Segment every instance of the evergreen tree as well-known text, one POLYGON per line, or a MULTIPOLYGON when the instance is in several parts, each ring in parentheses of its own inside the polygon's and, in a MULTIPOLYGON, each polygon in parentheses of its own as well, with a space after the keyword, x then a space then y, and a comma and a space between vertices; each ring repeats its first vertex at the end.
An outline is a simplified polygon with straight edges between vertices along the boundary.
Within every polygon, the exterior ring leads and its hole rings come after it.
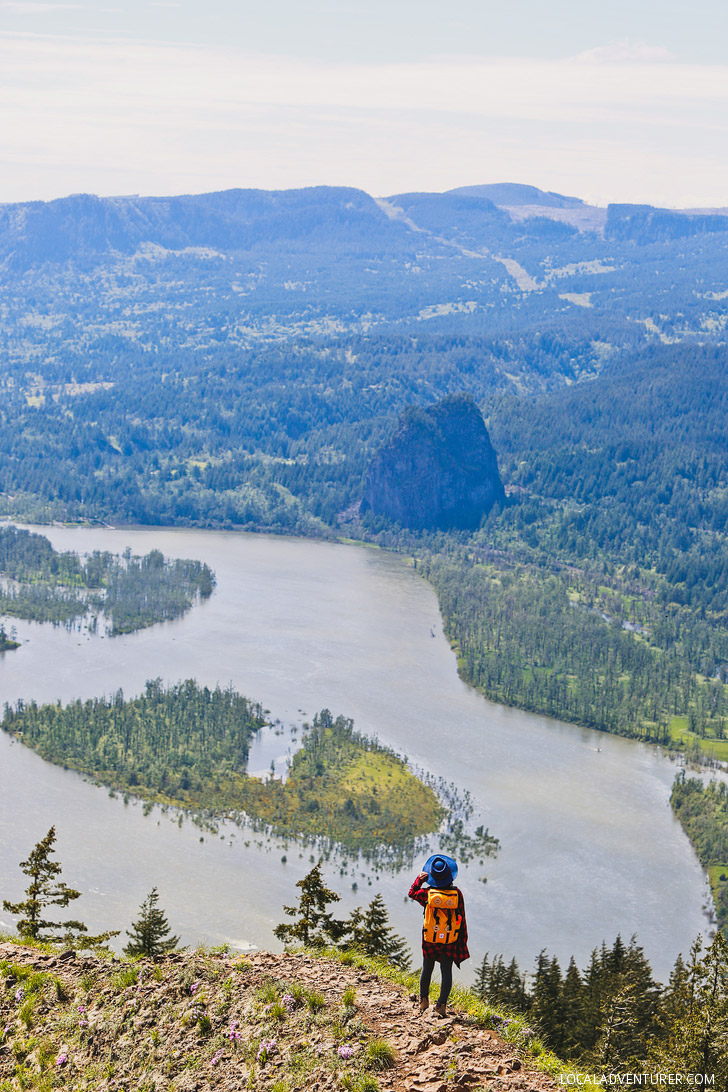
POLYGON ((559 964, 556 957, 549 960, 544 949, 539 954, 529 1014, 530 1019, 539 1030, 550 1047, 556 1051, 560 1050, 563 1036, 562 977, 559 964))
POLYGON ((651 969, 643 950, 636 942, 636 937, 632 936, 624 955, 624 979, 630 984, 635 1016, 635 1033, 630 1044, 625 1043, 625 1050, 630 1051, 633 1058, 641 1062, 645 1059, 652 1041, 659 1032, 659 1009, 662 991, 660 986, 654 980, 651 969))
POLYGON ((474 991, 478 997, 512 1010, 524 1012, 528 1009, 530 1000, 525 984, 525 979, 514 957, 507 966, 501 954, 494 957, 491 963, 487 952, 476 974, 474 991))
POLYGON ((713 1077, 713 1088, 728 1088, 728 944, 721 933, 717 933, 710 947, 701 960, 697 958, 702 950, 701 939, 691 948, 691 958, 686 970, 679 970, 679 981, 671 992, 670 1001, 677 1013, 669 1022, 667 1041, 662 1043, 653 1053, 650 1059, 654 1071, 668 1070, 686 1076, 690 1074, 706 1074, 713 1077))
POLYGON ((530 998, 525 983, 525 976, 521 972, 516 959, 513 957, 508 967, 504 969, 503 982, 500 999, 503 1005, 520 1012, 524 1012, 529 1008, 530 998))
POLYGON ((171 951, 178 945, 179 936, 169 936, 171 930, 165 912, 158 907, 158 890, 154 886, 140 906, 140 916, 136 922, 132 923, 132 929, 126 931, 130 941, 123 949, 128 956, 145 956, 156 959, 171 951))
POLYGON ((405 970, 409 969, 410 955, 405 939, 396 933, 389 924, 388 913, 381 893, 377 893, 365 911, 357 907, 351 914, 346 924, 349 938, 346 945, 354 947, 367 955, 382 956, 395 966, 405 970))
POLYGON ((595 1048, 600 1035, 600 1029, 607 1001, 606 984, 607 971, 606 966, 608 955, 606 944, 602 942, 601 948, 592 950, 589 964, 583 973, 582 1016, 580 1027, 580 1047, 583 1052, 588 1052, 595 1048))
POLYGON ((690 1008, 690 974, 681 953, 676 959, 668 984, 664 992, 660 1009, 660 1021, 662 1037, 666 1037, 671 1027, 680 1019, 684 1018, 690 1008))
POLYGON ((3 910, 21 917, 17 924, 18 933, 25 939, 42 942, 61 941, 75 947, 84 948, 100 947, 119 932, 108 932, 95 936, 89 935, 85 923, 75 919, 59 922, 47 920, 44 916, 47 907, 54 905, 64 907, 81 896, 81 892, 71 888, 58 878, 62 871, 62 866, 52 858, 56 836, 55 826, 52 826, 45 837, 36 844, 26 860, 20 863, 20 869, 30 878, 25 901, 13 902, 3 899, 3 910))
MULTIPOLYGON (((618 935, 610 951, 602 946, 598 979, 599 987, 599 1010, 595 1017, 594 1009, 590 1008, 585 1015, 584 1028, 585 1052, 581 1059, 607 1070, 619 1066, 636 1069, 644 1064, 659 1030, 658 1013, 661 989, 655 982, 648 962, 633 935, 627 947, 618 935)), ((596 994, 592 993, 589 1000, 593 1005, 596 994)))
POLYGON ((562 1002, 564 1023, 563 1027, 562 1050, 565 1058, 575 1058, 582 1048, 583 996, 584 988, 581 975, 575 960, 572 955, 564 979, 561 998, 562 1002))
POLYGON ((623 980, 620 986, 606 999, 601 1016, 601 1034, 591 1059, 602 1071, 610 1072, 632 1060, 631 1048, 638 1029, 633 983, 623 980))
POLYGON ((474 994, 483 1001, 489 994, 490 972, 490 968, 489 953, 485 952, 482 961, 477 970, 473 990, 474 994))
POLYGON ((346 923, 336 919, 326 909, 330 902, 340 902, 340 896, 325 885, 321 875, 321 860, 295 885, 301 889, 298 906, 283 906, 286 915, 297 920, 291 923, 281 923, 274 928, 274 935, 285 943, 301 943, 306 946, 323 946, 329 941, 336 942, 340 940, 348 929, 346 923))

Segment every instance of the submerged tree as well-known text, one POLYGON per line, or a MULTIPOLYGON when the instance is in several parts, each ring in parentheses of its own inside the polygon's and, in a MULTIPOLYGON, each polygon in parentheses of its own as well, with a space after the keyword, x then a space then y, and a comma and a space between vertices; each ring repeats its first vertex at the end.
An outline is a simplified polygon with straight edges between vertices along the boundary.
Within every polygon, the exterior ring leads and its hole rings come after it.
POLYGON ((156 959, 178 947, 179 936, 170 936, 171 930, 165 912, 158 907, 158 890, 154 886, 140 906, 140 915, 137 921, 132 923, 131 931, 126 931, 130 941, 123 949, 126 954, 132 956, 145 956, 156 959))
POLYGON ((284 914, 297 920, 291 923, 280 923, 273 931, 276 937, 286 943, 301 943, 307 946, 324 946, 328 941, 333 942, 340 940, 347 930, 346 923, 336 919, 325 909, 330 903, 340 901, 340 896, 325 885, 321 875, 321 860, 295 885, 301 889, 298 906, 283 906, 284 914))
POLYGON ((56 826, 52 826, 45 837, 35 845, 28 858, 20 863, 20 868, 30 878, 25 900, 14 903, 3 899, 3 909, 12 914, 21 915, 17 928, 20 935, 25 939, 42 942, 58 940, 79 948, 92 948, 101 946, 119 932, 108 932, 95 936, 89 935, 86 924, 76 919, 59 922, 47 920, 44 916, 47 907, 54 905, 64 907, 81 896, 81 892, 71 888, 58 879, 62 871, 60 863, 52 859, 56 837, 56 826))

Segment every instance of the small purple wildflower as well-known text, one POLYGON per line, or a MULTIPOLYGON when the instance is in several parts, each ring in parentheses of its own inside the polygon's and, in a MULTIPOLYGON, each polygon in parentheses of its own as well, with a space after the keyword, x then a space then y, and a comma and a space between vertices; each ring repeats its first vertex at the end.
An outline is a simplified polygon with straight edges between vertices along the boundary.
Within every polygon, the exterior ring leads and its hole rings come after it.
POLYGON ((224 1055, 224 1049, 220 1049, 212 1056, 210 1063, 211 1066, 216 1066, 220 1061, 224 1055))
POLYGON ((296 1002, 294 997, 290 993, 286 993, 281 998, 282 1002, 288 1011, 290 1012, 294 1010, 296 1006, 296 1002))
POLYGON ((190 992, 193 996, 196 993, 199 988, 200 983, 197 981, 193 983, 192 983, 190 987, 190 992))
POLYGON ((344 1059, 348 1059, 352 1057, 355 1052, 355 1048, 349 1045, 342 1045, 338 1047, 337 1052, 338 1056, 344 1059))
POLYGON ((239 1022, 237 1021, 232 1022, 228 1033, 228 1037, 231 1042, 235 1042, 241 1040, 241 1033, 237 1030, 239 1022))
POLYGON ((86 1009, 84 1005, 79 1005, 76 1010, 80 1013, 85 1013, 86 1009))
POLYGON ((276 1051, 277 1045, 277 1041, 274 1039, 262 1039, 257 1053, 257 1062, 265 1063, 268 1057, 276 1051))
POLYGON ((60 1066, 64 1065, 67 1061, 68 1056, 67 1052, 63 1051, 56 1057, 56 1066, 60 1066))
POLYGON ((24 995, 25 991, 23 987, 20 987, 16 990, 15 997, 16 1002, 20 1001, 24 995))

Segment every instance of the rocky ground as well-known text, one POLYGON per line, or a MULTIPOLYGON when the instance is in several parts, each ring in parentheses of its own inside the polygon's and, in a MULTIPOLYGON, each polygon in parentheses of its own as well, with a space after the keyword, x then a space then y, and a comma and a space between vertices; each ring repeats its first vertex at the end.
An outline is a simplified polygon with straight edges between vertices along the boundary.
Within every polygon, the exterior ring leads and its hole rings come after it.
POLYGON ((459 1011, 442 1020, 431 1011, 422 1016, 404 987, 354 965, 298 954, 257 953, 241 957, 222 952, 194 951, 170 955, 159 963, 106 961, 69 952, 51 953, 7 943, 0 945, 0 1092, 28 1089, 129 1090, 144 1092, 199 1092, 210 1089, 325 1092, 339 1088, 353 1092, 439 1092, 460 1089, 545 1091, 557 1088, 555 1080, 531 1067, 496 1030, 459 1011))

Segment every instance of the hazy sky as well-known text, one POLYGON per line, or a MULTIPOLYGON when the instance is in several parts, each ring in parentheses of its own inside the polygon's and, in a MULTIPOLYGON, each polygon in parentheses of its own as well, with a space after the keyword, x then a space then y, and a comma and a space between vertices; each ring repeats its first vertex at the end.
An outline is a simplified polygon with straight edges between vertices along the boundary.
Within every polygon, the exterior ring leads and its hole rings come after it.
POLYGON ((526 182, 597 202, 630 201, 679 206, 728 206, 728 4, 712 0, 451 0, 227 0, 0 0, 0 201, 46 199, 80 191, 108 194, 197 192, 232 187, 284 188, 320 184, 357 185, 376 195, 503 181, 526 182))

